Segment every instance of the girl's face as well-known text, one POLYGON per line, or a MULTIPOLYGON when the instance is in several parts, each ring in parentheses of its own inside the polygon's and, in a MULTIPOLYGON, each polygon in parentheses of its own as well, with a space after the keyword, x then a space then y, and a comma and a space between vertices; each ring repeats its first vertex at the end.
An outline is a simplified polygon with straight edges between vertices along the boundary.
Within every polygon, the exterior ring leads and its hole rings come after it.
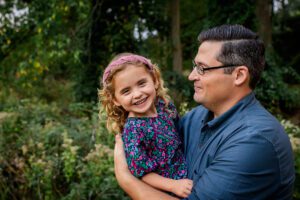
POLYGON ((122 106, 125 110, 129 112, 129 117, 152 117, 157 115, 155 106, 156 92, 156 88, 158 88, 158 84, 156 80, 155 82, 148 70, 144 67, 132 65, 128 65, 123 69, 115 74, 113 78, 113 84, 115 92, 114 95, 115 96, 114 100, 114 104, 118 106, 122 106))

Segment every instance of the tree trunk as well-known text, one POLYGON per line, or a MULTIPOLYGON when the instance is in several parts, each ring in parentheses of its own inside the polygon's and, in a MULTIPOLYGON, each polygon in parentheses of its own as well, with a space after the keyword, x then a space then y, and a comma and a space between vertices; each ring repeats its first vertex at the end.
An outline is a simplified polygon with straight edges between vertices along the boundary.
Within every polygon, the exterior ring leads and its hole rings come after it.
POLYGON ((172 45, 173 65, 173 70, 179 73, 182 73, 182 53, 180 37, 180 1, 178 0, 170 0, 171 6, 170 5, 171 11, 172 25, 171 23, 172 31, 171 35, 172 41, 172 45))
POLYGON ((258 21, 258 32, 260 36, 264 42, 266 47, 268 48, 271 47, 272 41, 272 0, 256 0, 256 14, 258 21))

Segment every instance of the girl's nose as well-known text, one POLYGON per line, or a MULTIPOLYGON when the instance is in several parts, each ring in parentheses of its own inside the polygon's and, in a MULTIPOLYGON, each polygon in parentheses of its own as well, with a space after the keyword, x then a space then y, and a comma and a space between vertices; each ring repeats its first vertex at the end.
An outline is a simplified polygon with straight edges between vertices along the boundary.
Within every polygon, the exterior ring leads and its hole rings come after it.
POLYGON ((138 90, 134 90, 133 93, 133 98, 138 98, 142 96, 142 93, 138 90))

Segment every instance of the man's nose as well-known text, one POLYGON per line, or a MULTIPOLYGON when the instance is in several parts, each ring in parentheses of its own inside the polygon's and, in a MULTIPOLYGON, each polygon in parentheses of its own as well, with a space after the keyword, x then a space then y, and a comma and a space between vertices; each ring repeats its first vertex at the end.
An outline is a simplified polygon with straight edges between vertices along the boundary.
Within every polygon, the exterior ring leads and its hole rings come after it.
POLYGON ((197 70, 194 68, 193 69, 189 75, 188 78, 190 81, 194 81, 198 76, 197 70))

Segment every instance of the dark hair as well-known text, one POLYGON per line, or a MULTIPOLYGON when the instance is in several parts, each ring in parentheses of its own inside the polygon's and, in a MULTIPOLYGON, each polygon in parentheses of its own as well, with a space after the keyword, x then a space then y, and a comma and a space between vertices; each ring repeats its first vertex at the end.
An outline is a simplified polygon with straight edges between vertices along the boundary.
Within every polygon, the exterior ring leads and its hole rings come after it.
MULTIPOLYGON (((219 54, 216 59, 221 62, 225 65, 244 65, 249 69, 250 79, 249 88, 254 89, 260 79, 265 63, 265 57, 264 59, 265 49, 264 44, 257 34, 241 25, 222 25, 217 27, 216 27, 203 31, 199 34, 198 39, 201 43, 205 41, 218 41, 223 42, 223 44, 219 54)), ((234 68, 228 68, 224 69, 225 73, 231 73, 234 68)))

